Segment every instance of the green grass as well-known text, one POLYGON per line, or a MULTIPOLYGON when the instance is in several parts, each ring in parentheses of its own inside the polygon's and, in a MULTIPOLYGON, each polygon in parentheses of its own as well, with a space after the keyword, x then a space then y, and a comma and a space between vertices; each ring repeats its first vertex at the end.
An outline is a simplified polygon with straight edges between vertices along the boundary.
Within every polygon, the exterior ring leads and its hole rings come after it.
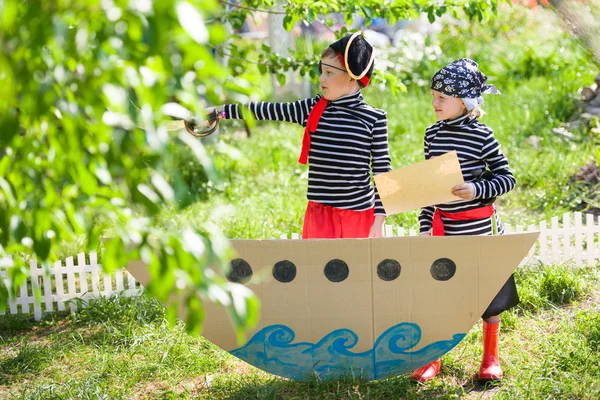
POLYGON ((478 398, 491 395, 499 399, 594 399, 600 396, 600 292, 600 267, 576 268, 562 266, 528 267, 519 271, 517 281, 523 300, 519 306, 503 315, 500 356, 506 377, 500 384, 484 387, 476 381, 481 352, 481 325, 476 325, 457 347, 443 357, 441 377, 426 385, 420 385, 404 375, 375 382, 349 378, 337 381, 319 381, 297 382, 275 377, 254 368, 223 351, 202 338, 188 335, 181 323, 171 327, 166 321, 164 308, 155 301, 144 297, 132 298, 115 297, 93 301, 76 314, 51 314, 37 324, 24 316, 7 316, 0 318, 0 398, 21 399, 127 399, 131 398, 152 399, 363 399, 478 398), (570 296, 556 295, 569 292, 570 296))

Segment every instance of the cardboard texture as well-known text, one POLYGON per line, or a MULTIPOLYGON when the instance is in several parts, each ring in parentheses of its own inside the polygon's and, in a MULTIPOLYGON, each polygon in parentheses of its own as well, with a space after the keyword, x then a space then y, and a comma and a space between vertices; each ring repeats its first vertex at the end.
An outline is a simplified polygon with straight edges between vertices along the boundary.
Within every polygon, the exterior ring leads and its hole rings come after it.
POLYGON ((451 188, 464 182, 456 151, 453 151, 440 156, 385 173, 374 176, 375 184, 387 214, 391 215, 423 207, 459 200, 460 198, 451 194, 451 188))
MULTIPOLYGON (((206 317, 203 335, 212 342, 247 362, 273 374, 294 379, 305 379, 315 374, 324 379, 350 374, 368 379, 380 379, 409 372, 436 359, 456 346, 477 321, 503 285, 526 255, 537 239, 538 232, 498 236, 402 237, 371 239, 275 240, 235 240, 231 242, 239 257, 232 262, 234 269, 245 261, 252 270, 252 279, 246 283, 262 301, 260 325, 248 334, 248 343, 238 344, 226 310, 205 301, 206 317)), ((129 272, 144 286, 151 280, 146 266, 140 262, 132 262, 128 267, 129 272)), ((185 310, 180 310, 180 317, 185 318, 185 310)))

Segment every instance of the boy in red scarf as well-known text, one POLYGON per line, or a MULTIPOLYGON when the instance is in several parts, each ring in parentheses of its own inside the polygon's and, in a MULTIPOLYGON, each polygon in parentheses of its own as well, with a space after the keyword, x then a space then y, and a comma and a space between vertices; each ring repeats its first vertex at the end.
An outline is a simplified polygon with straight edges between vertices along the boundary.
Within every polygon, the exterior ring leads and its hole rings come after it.
POLYGON ((365 103, 360 90, 368 86, 373 69, 374 61, 373 47, 357 32, 332 43, 322 54, 319 80, 323 95, 288 103, 275 103, 259 102, 242 105, 227 104, 222 107, 226 118, 240 119, 250 112, 256 120, 274 120, 292 122, 304 126, 305 130, 299 162, 303 164, 309 163, 308 189, 307 193, 308 205, 306 210, 302 238, 353 238, 382 237, 385 212, 376 189, 371 183, 372 175, 391 171, 388 147, 387 120, 386 113, 365 103))

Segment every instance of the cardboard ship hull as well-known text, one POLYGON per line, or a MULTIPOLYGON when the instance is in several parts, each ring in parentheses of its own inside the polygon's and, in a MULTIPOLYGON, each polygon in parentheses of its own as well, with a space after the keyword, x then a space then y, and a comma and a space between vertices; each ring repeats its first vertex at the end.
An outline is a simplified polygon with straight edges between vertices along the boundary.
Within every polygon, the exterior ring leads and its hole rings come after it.
MULTIPOLYGON (((303 240, 232 240, 238 256, 232 263, 233 270, 230 276, 234 281, 252 277, 245 285, 252 289, 261 300, 261 318, 258 327, 248 334, 248 342, 240 345, 224 308, 205 302, 206 316, 203 334, 207 339, 245 361, 275 375, 301 380, 317 375, 322 379, 351 375, 374 380, 409 372, 436 359, 456 346, 477 321, 495 296, 535 243, 538 232, 497 236, 401 237, 375 239, 303 240)), ((128 267, 129 272, 144 286, 151 280, 145 264, 133 261, 128 267)), ((180 310, 180 317, 185 318, 186 310, 180 310)))

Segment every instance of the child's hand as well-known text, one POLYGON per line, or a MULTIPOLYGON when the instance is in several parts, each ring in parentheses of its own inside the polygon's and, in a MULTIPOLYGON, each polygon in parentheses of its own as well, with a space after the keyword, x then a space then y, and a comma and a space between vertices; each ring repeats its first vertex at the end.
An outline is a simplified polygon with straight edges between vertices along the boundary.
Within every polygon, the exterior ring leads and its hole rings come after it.
POLYGON ((431 236, 431 233, 429 232, 423 232, 419 234, 421 235, 419 236, 431 236))
MULTIPOLYGON (((216 107, 211 107, 205 108, 205 115, 208 115, 217 109, 218 107, 214 106, 216 107)), ((204 121, 205 128, 210 128, 214 121, 207 120, 204 121)))
POLYGON ((380 238, 384 237, 383 234, 383 227, 385 219, 385 216, 381 215, 376 215, 375 218, 374 222, 371 227, 370 230, 368 238, 380 238))
POLYGON ((474 197, 475 193, 475 189, 474 184, 470 183, 465 183, 460 185, 454 186, 451 190, 452 194, 465 200, 472 200, 474 197))

